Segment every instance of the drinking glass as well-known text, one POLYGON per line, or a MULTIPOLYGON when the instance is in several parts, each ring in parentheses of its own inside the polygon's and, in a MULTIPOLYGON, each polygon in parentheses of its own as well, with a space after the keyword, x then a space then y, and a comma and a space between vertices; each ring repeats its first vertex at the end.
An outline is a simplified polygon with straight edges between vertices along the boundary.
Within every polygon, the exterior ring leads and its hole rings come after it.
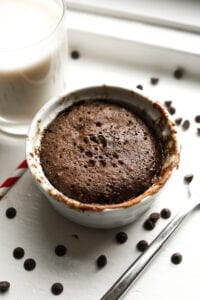
POLYGON ((28 127, 34 115, 41 106, 52 97, 57 95, 65 89, 67 81, 67 68, 68 54, 67 35, 65 23, 65 5, 63 0, 1 0, 0 3, 0 99, 0 130, 12 134, 23 135, 27 134, 28 127))

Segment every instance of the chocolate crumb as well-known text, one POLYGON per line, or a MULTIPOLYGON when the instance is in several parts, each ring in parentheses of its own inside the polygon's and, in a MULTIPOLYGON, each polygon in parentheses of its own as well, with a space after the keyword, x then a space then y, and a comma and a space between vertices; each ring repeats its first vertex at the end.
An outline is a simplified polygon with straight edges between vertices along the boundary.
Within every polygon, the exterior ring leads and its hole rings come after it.
POLYGON ((171 211, 167 208, 163 208, 165 209, 162 209, 160 214, 163 219, 167 219, 171 217, 171 211))
POLYGON ((190 121, 189 120, 185 120, 182 125, 182 128, 185 130, 189 129, 190 125, 190 121))
POLYGON ((143 90, 143 86, 139 84, 140 85, 138 85, 135 87, 141 90, 143 90))
POLYGON ((10 283, 7 281, 0 281, 0 293, 4 293, 8 291, 10 287, 10 283))
POLYGON ((57 295, 61 294, 63 291, 63 285, 60 283, 54 283, 51 288, 51 290, 52 294, 57 295))
POLYGON ((13 250, 13 254, 14 258, 19 259, 23 258, 25 253, 24 249, 21 247, 17 247, 13 250))
POLYGON ((147 219, 144 223, 143 225, 144 229, 149 230, 153 230, 155 226, 155 223, 153 222, 149 219, 147 219))
POLYGON ((186 183, 190 183, 193 179, 193 174, 189 174, 184 176, 184 180, 186 183))
POLYGON ((80 57, 80 53, 78 51, 74 50, 71 52, 71 57, 74 59, 78 59, 80 57))
POLYGON ((66 254, 67 250, 67 248, 63 245, 57 245, 55 248, 55 254, 58 256, 64 256, 66 254))
POLYGON ((117 242, 120 244, 122 244, 126 242, 128 238, 127 234, 124 232, 119 232, 115 235, 117 236, 115 237, 117 242))
POLYGON ((174 107, 170 106, 167 108, 167 109, 170 114, 173 115, 176 113, 176 109, 174 107))
POLYGON ((25 260, 24 265, 25 270, 29 271, 33 271, 31 270, 35 269, 36 265, 36 263, 34 259, 30 258, 29 258, 25 260))
POLYGON ((154 85, 158 84, 159 80, 159 78, 153 77, 149 79, 151 80, 150 81, 152 85, 154 85))
POLYGON ((197 115, 195 118, 195 122, 200 123, 200 115, 197 115))
POLYGON ((182 121, 182 118, 180 117, 178 118, 176 118, 175 121, 176 125, 180 125, 182 121))
POLYGON ((200 136, 200 128, 197 128, 197 135, 200 136))
POLYGON ((100 268, 104 267, 107 263, 107 259, 105 255, 101 255, 97 258, 96 262, 98 267, 100 268))
POLYGON ((166 100, 165 102, 164 100, 164 104, 166 107, 170 107, 172 105, 172 101, 170 100, 166 100))
POLYGON ((154 223, 156 223, 160 218, 160 213, 154 212, 156 213, 151 213, 149 216, 149 220, 153 222, 154 223))
POLYGON ((179 253, 174 253, 171 257, 171 259, 172 263, 176 264, 180 264, 182 261, 182 255, 179 253))
POLYGON ((183 76, 184 72, 183 68, 178 68, 173 72, 175 73, 173 73, 175 78, 177 79, 181 79, 183 76))
POLYGON ((138 242, 136 246, 137 249, 142 252, 146 251, 146 250, 148 247, 149 246, 147 241, 146 240, 142 240, 138 242))
POLYGON ((7 218, 12 219, 15 217, 17 212, 15 208, 13 207, 11 207, 6 210, 6 214, 7 218))

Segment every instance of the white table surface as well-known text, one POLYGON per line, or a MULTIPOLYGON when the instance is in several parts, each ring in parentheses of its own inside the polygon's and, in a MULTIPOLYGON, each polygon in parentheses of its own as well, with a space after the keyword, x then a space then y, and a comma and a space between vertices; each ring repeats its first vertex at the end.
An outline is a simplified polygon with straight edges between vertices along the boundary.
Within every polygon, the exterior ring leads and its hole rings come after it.
MULTIPOLYGON (((130 88, 142 83, 147 94, 161 101, 172 100, 177 111, 173 118, 182 117, 191 121, 191 127, 185 132, 179 127, 179 140, 182 146, 181 161, 179 169, 167 187, 156 201, 154 207, 136 222, 123 228, 110 230, 94 230, 81 227, 66 220, 55 212, 50 205, 33 184, 29 173, 25 174, 0 204, 0 234, 1 238, 0 249, 0 280, 9 280, 11 284, 10 291, 1 298, 6 299, 16 300, 27 299, 55 299, 50 290, 51 284, 58 281, 64 284, 64 292, 57 299, 80 300, 98 300, 139 254, 135 246, 140 239, 146 239, 150 242, 168 221, 162 219, 151 233, 146 231, 141 226, 150 212, 159 211, 164 207, 169 207, 174 215, 184 201, 188 200, 188 187, 183 181, 183 175, 198 172, 200 165, 200 137, 196 133, 197 124, 193 122, 195 115, 200 113, 200 93, 199 78, 186 73, 182 80, 175 80, 172 75, 173 70, 155 68, 139 63, 127 63, 103 58, 83 52, 78 60, 70 60, 69 79, 69 89, 106 83, 130 88), (24 271, 23 266, 24 259, 17 261, 12 257, 12 251, 15 246, 24 246, 26 253, 26 257, 34 257, 38 263, 35 270, 31 272, 24 271), (65 243, 69 251, 65 257, 59 258, 54 255, 53 250, 58 243, 65 243), (106 267, 99 271, 95 265, 95 261, 99 254, 105 254, 109 260, 106 267), (119 230, 125 230, 129 237, 127 242, 122 245, 116 244, 114 237, 119 230), (18 216, 13 220, 9 220, 4 216, 6 207, 11 206, 17 206, 18 216), (151 86, 149 78, 153 76, 158 76, 160 80, 157 86, 151 86), (72 234, 79 234, 79 240, 73 239, 72 234)), ((200 213, 197 209, 185 221, 141 277, 125 296, 126 300, 140 300, 199 299, 200 257, 199 253, 200 249, 199 231, 200 225, 200 213), (183 262, 179 265, 173 265, 170 261, 170 257, 175 252, 180 252, 183 256, 183 262)), ((18 138, 0 133, 0 161, 1 165, 0 180, 5 179, 24 158, 25 148, 25 138, 18 138)))

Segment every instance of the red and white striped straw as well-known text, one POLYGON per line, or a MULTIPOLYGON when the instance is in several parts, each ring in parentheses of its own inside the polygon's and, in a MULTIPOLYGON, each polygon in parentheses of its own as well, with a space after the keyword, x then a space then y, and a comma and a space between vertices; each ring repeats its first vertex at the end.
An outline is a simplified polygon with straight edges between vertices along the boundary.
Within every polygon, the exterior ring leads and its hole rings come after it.
POLYGON ((25 159, 14 171, 12 175, 5 180, 0 186, 0 201, 3 198, 10 189, 18 180, 24 173, 27 169, 27 162, 25 159))

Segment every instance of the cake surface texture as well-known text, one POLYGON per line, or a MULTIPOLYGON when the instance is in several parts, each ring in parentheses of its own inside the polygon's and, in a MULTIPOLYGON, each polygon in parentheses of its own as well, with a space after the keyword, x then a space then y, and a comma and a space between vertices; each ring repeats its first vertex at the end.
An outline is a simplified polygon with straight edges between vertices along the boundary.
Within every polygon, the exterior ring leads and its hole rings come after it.
POLYGON ((149 188, 158 177, 161 169, 163 156, 161 144, 154 132, 141 118, 131 111, 116 104, 98 100, 96 101, 87 101, 72 106, 59 114, 44 131, 41 142, 40 159, 43 170, 50 183, 58 190, 70 198, 84 203, 113 204, 120 203, 139 195, 149 188))

